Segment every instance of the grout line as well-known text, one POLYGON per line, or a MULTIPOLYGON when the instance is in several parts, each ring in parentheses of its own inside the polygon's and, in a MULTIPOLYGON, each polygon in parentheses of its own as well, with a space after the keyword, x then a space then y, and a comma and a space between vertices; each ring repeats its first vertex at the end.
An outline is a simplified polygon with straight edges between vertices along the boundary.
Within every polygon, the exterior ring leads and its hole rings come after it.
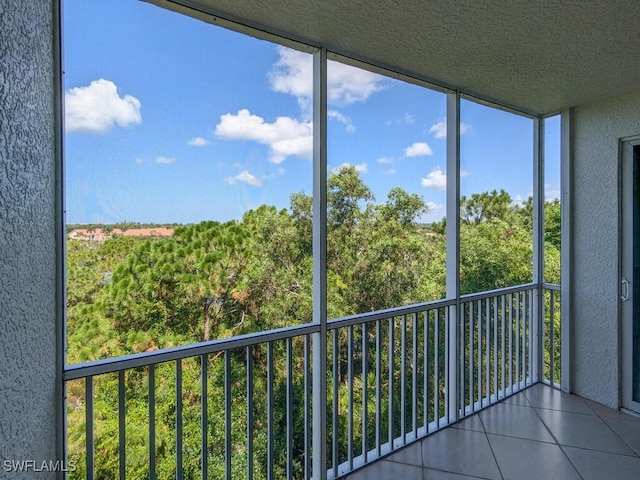
POLYGON ((554 437, 554 441, 549 441, 541 440, 537 439, 527 438, 520 436, 504 434, 499 433, 487 432, 487 434, 490 434, 494 436, 498 436, 507 438, 511 438, 529 441, 547 444, 550 445, 559 445, 559 444, 555 442, 555 438, 554 437))
POLYGON ((580 415, 594 417, 599 417, 599 415, 595 413, 582 412, 558 409, 557 408, 537 407, 532 407, 535 409, 551 411, 559 412, 563 413, 580 415))
POLYGON ((615 455, 623 457, 636 458, 639 456, 634 453, 633 455, 629 454, 599 450, 591 448, 583 447, 576 446, 563 444, 559 444, 560 447, 565 447, 578 449, 592 452, 601 453, 607 455, 615 455))
POLYGON ((488 437, 488 435, 482 419, 480 415, 479 418, 481 424, 484 431, 484 436, 489 446, 492 453, 493 458, 500 475, 503 480, 504 480, 504 476, 502 472, 496 456, 492 445, 488 437))
POLYGON ((539 414, 538 409, 534 406, 534 410, 539 419, 547 430, 558 446, 569 463, 574 469, 574 470, 579 477, 584 480, 584 479, 576 467, 560 444, 558 440, 550 429, 539 414))
MULTIPOLYGON (((606 420, 598 415, 598 417, 606 427, 610 429, 616 437, 617 437, 628 447, 630 451, 634 453, 634 455, 636 458, 640 456, 637 451, 620 436, 606 421, 606 420)), ((630 455, 622 454, 620 455, 624 455, 628 456, 630 455)), ((602 452, 605 453, 611 453, 609 452, 602 452)))

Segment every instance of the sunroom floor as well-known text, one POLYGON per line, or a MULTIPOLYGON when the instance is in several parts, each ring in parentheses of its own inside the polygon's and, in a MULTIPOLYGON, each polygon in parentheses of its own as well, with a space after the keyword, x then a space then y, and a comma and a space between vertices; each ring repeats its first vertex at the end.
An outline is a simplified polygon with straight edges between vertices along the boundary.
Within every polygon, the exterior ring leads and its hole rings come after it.
POLYGON ((602 480, 640 480, 640 418, 552 388, 542 384, 537 384, 458 423, 433 434, 349 475, 347 480, 419 480, 460 480, 467 479, 518 480, 567 479, 602 480))

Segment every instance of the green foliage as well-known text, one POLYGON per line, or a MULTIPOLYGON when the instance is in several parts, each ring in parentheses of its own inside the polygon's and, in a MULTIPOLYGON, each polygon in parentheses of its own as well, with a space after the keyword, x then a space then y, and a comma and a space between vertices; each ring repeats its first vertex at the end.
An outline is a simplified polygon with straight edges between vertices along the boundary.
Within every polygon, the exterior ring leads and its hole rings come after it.
MULTIPOLYGON (((68 362, 77 363, 262 330, 306 323, 312 321, 312 198, 301 192, 291 195, 289 211, 265 205, 246 213, 241 221, 177 226, 172 237, 148 239, 121 237, 98 243, 69 241, 67 253, 67 294, 68 362)), ((427 226, 419 223, 429 209, 422 198, 395 187, 384 202, 375 204, 373 194, 354 167, 346 166, 328 178, 327 271, 327 313, 332 318, 443 298, 446 284, 446 219, 427 226)), ((506 191, 494 191, 461 198, 460 266, 462 294, 530 282, 532 277, 532 241, 531 200, 523 205, 514 204, 506 191)), ((280 478, 286 475, 286 410, 277 406, 270 417, 264 400, 268 386, 273 388, 275 405, 284 405, 289 375, 294 414, 292 419, 294 476, 300 477, 304 467, 304 388, 303 339, 294 339, 289 347, 296 353, 290 374, 286 360, 287 342, 272 343, 272 368, 267 372, 267 346, 255 347, 252 352, 254 403, 254 442, 255 478, 266 478, 266 423, 274 424, 274 476, 280 478)), ((374 347, 377 337, 373 325, 369 329, 340 330, 330 342, 339 352, 337 395, 339 449, 344 455, 349 376, 355 388, 354 422, 359 425, 364 419, 362 383, 375 390, 374 347), (362 368, 367 343, 369 372, 364 379, 362 368), (351 358, 347 356, 350 334, 351 358)), ((144 369, 125 373, 127 478, 140 479, 148 477, 148 370, 144 369)), ((118 377, 110 375, 95 377, 96 461, 97 478, 114 478, 118 471, 118 377)), ((175 478, 176 364, 170 363, 155 367, 157 478, 175 478)), ((182 360, 183 478, 201 478, 200 459, 201 367, 199 357, 182 360)), ((208 433, 209 478, 224 478, 225 356, 219 355, 207 359, 208 433)), ((245 476, 247 416, 246 351, 229 352, 231 393, 232 477, 245 476)), ((81 468, 69 478, 84 478, 85 391, 82 382, 67 382, 69 455, 81 468)), ((390 400, 397 406, 392 413, 396 435, 399 431, 401 415, 398 409, 401 388, 399 342, 403 319, 387 320, 378 340, 383 348, 383 369, 388 369, 389 350, 394 351, 394 391, 381 399, 380 414, 388 419, 390 400), (391 344, 389 328, 396 330, 391 344)), ((545 264, 546 282, 559 282, 560 203, 546 204, 545 264)), ((363 440, 357 428, 354 443, 374 445, 375 398, 366 399, 370 437, 363 440)), ((434 338, 433 321, 413 318, 406 333, 434 338)), ((430 405, 417 405, 420 413, 426 408, 435 421, 433 398, 430 405)), ((144 225, 125 222, 110 227, 126 229, 144 225)), ((422 368, 424 352, 416 352, 417 367, 422 368)), ((428 387, 440 392, 444 385, 428 387)), ((434 382, 433 372, 428 374, 427 381, 434 382)), ((424 371, 416 377, 423 383, 424 371)), ((444 343, 437 349, 444 355, 444 343)), ((444 342, 444 329, 438 340, 444 342)))

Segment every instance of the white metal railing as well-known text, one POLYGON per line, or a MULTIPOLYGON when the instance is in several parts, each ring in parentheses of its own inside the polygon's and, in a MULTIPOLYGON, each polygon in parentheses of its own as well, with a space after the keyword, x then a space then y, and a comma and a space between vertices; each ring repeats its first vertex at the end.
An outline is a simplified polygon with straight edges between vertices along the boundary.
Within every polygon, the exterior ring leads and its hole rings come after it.
POLYGON ((561 309, 560 297, 561 289, 559 285, 549 284, 543 284, 543 313, 542 313, 543 325, 541 343, 541 347, 543 358, 543 366, 542 379, 543 383, 561 389, 561 351, 562 347, 561 340, 562 325, 560 313, 561 309))
POLYGON ((84 416, 84 432, 70 431, 68 443, 84 446, 68 453, 83 466, 75 473, 81 478, 136 478, 229 478, 240 475, 250 478, 312 478, 312 375, 327 375, 327 478, 337 478, 525 388, 541 378, 547 383, 559 384, 559 364, 559 286, 529 284, 470 295, 341 318, 327 323, 327 357, 321 372, 312 372, 311 336, 321 331, 317 324, 304 325, 69 366, 64 373, 68 398, 68 417, 84 416), (532 317, 537 293, 542 293, 542 319, 532 317), (449 358, 449 341, 454 333, 458 339, 457 358, 449 358), (146 426, 133 424, 132 417, 140 419, 140 409, 145 408, 146 426), (451 332, 450 315, 457 315, 457 332, 451 332), (539 319, 542 326, 540 344, 534 334, 539 319), (536 361, 541 355, 542 375, 536 361))

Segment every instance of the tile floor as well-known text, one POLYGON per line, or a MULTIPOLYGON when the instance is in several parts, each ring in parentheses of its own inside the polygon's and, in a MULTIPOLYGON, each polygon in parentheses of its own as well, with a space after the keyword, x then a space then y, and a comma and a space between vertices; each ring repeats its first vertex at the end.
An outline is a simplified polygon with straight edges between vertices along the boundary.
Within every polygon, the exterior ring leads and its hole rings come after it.
POLYGON ((640 480, 640 418, 621 412, 573 395, 569 395, 541 384, 537 384, 454 425, 400 450, 348 476, 347 480, 452 480, 475 479, 510 480, 561 480, 566 479, 603 480, 640 480))

